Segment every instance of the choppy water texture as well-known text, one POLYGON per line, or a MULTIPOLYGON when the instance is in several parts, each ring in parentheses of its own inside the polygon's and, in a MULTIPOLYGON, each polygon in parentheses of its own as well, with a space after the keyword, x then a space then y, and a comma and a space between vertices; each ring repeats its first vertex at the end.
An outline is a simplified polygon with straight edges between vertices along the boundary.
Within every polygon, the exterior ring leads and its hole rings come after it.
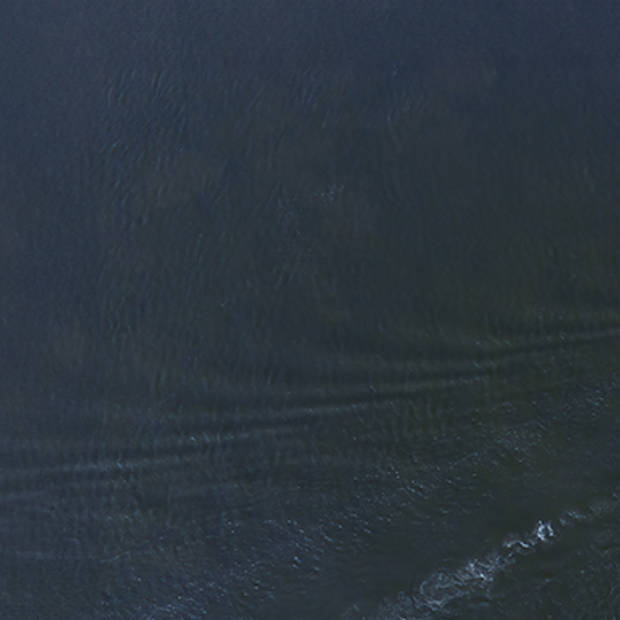
POLYGON ((611 59, 617 56, 618 10, 574 1, 553 0, 538 6, 427 2, 337 3, 313 0, 287 9, 276 3, 166 2, 52 8, 21 2, 2 9, 3 90, 0 99, 5 144, 0 162, 0 609, 1 618, 277 619, 612 618, 620 616, 620 315, 617 160, 619 76, 611 59))

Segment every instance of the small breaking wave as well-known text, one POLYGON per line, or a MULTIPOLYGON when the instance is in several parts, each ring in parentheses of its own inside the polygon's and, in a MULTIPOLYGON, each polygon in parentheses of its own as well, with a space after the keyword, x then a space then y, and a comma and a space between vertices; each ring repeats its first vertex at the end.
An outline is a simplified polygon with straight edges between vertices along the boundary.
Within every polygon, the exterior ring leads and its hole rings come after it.
POLYGON ((620 491, 615 491, 612 496, 595 500, 584 510, 567 510, 555 520, 538 520, 527 534, 521 535, 513 533, 506 536, 499 547, 479 558, 473 558, 456 567, 446 567, 432 573, 410 592, 401 592, 393 599, 383 601, 372 620, 424 620, 441 617, 452 617, 455 604, 466 599, 491 600, 493 587, 498 577, 516 564, 522 559, 556 543, 565 531, 583 522, 591 522, 609 515, 619 509, 620 491))

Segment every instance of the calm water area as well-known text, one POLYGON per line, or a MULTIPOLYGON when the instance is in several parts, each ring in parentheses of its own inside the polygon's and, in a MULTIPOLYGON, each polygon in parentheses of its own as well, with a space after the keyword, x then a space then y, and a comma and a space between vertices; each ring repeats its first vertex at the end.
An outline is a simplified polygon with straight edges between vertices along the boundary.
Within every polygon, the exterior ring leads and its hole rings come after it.
POLYGON ((7 0, 0 9, 0 536, 0 618, 12 619, 385 620, 620 617, 620 89, 620 4, 579 0, 494 2, 490 0, 305 0, 296 3, 209 0, 109 2, 7 0))

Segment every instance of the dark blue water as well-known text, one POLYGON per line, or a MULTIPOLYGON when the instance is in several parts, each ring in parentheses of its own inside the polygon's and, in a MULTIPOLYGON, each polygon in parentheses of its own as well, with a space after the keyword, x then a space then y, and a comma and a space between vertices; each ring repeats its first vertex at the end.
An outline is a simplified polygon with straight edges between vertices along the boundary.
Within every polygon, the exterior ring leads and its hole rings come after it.
POLYGON ((429 618, 613 618, 620 615, 620 288, 617 100, 620 96, 619 11, 612 4, 554 0, 547 3, 319 2, 297 4, 204 2, 84 3, 10 2, 1 11, 0 171, 0 615, 4 618, 414 619, 429 618))

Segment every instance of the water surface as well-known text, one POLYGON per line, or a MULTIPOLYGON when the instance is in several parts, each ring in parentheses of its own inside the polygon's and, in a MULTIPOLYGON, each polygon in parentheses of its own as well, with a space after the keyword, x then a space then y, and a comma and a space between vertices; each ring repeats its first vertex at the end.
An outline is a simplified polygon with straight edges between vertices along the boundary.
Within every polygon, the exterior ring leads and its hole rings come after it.
POLYGON ((618 353, 620 341, 617 160, 619 75, 616 8, 556 0, 537 7, 393 1, 374 3, 307 2, 286 10, 276 3, 162 2, 55 7, 23 1, 4 8, 2 122, 0 269, 0 392, 0 615, 9 618, 214 618, 218 619, 614 617, 620 613, 618 353))

